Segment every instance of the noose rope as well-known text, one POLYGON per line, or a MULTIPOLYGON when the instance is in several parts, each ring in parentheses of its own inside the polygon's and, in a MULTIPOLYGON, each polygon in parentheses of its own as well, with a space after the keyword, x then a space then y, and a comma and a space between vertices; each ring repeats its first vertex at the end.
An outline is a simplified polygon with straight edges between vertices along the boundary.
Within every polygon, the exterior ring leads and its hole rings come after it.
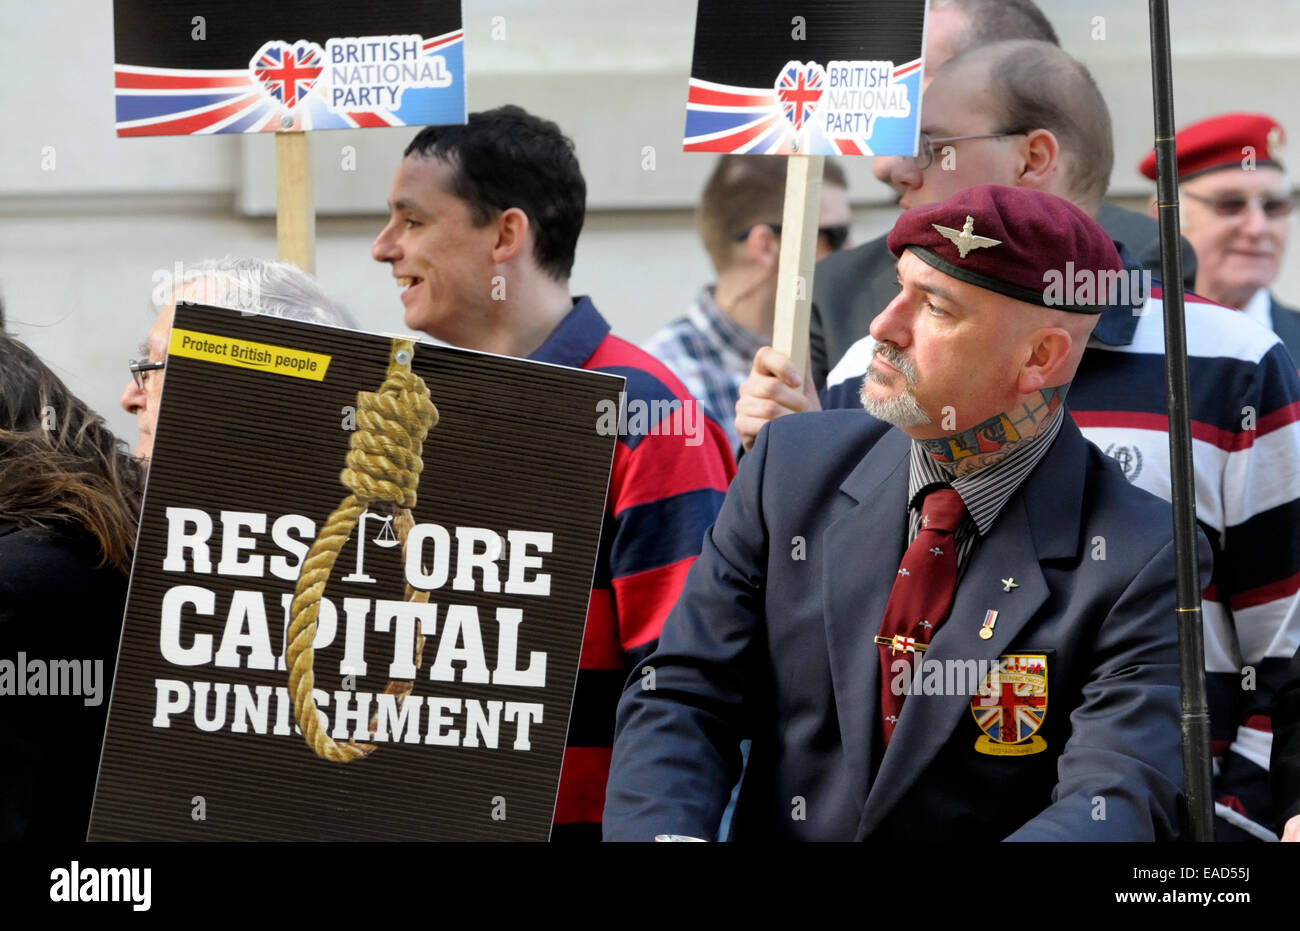
MULTIPOLYGON (((327 734, 314 699, 314 647, 320 603, 336 560, 358 520, 373 502, 388 504, 394 511, 394 526, 404 554, 406 541, 414 522, 411 514, 422 469, 422 444, 429 430, 438 423, 438 414, 423 379, 411 371, 413 340, 393 339, 385 380, 377 392, 358 392, 356 424, 340 480, 350 493, 332 512, 304 560, 292 603, 286 660, 295 719, 308 745, 322 758, 338 762, 348 762, 366 756, 375 749, 373 744, 361 744, 352 739, 339 744, 327 734)), ((395 695, 398 707, 413 688, 413 681, 390 680, 384 694, 395 695)), ((416 670, 421 667, 424 637, 416 621, 414 660, 416 670)), ((406 585, 407 601, 427 601, 428 595, 406 585)))

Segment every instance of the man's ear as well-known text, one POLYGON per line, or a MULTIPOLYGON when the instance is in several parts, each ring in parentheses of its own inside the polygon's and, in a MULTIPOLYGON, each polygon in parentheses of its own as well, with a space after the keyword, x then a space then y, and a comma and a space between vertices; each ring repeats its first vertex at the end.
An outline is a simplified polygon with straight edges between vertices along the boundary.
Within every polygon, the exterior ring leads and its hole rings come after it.
POLYGON ((527 214, 519 208, 513 207, 502 212, 494 222, 497 234, 492 253, 492 261, 497 264, 507 263, 516 256, 525 248, 530 228, 530 224, 527 214))
POLYGON ((1148 213, 1153 218, 1158 219, 1157 197, 1154 193, 1150 198, 1148 204, 1148 213))
POLYGON ((748 235, 742 244, 746 257, 751 263, 775 269, 779 263, 780 245, 780 239, 770 226, 763 224, 757 224, 750 229, 748 235))
POLYGON ((1051 175, 1063 170, 1061 149, 1058 140, 1051 131, 1044 129, 1037 129, 1027 134, 1021 146, 1022 164, 1019 180, 1020 186, 1043 189, 1051 175))
POLYGON ((1075 341, 1069 331, 1061 327, 1042 327, 1032 332, 1028 338, 1026 358, 1022 363, 1017 382, 1017 391, 1021 394, 1031 394, 1045 388, 1053 387, 1070 382, 1074 372, 1066 371, 1075 341))

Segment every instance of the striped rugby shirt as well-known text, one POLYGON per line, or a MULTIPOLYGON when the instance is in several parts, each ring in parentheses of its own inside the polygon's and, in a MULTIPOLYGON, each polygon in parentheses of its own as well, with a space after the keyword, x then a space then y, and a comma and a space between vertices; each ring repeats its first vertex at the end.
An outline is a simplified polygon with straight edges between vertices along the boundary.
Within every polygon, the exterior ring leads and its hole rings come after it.
MULTIPOLYGON (((737 468, 720 425, 700 413, 695 437, 684 435, 691 422, 682 423, 682 404, 676 404, 667 423, 647 422, 647 430, 617 437, 552 830, 552 840, 599 840, 618 701, 629 677, 656 646, 660 630, 716 516, 737 468)), ((530 359, 626 377, 627 425, 637 423, 630 411, 637 407, 660 415, 674 399, 681 402, 694 400, 668 368, 637 347, 615 336, 590 299, 583 296, 530 359)))
MULTIPOLYGON (((1212 582, 1203 594, 1207 686, 1214 746, 1215 795, 1220 835, 1223 839, 1267 838, 1280 830, 1267 780, 1272 738, 1270 706, 1300 640, 1300 376, 1278 337, 1242 314, 1189 293, 1185 303, 1197 516, 1215 554, 1212 582)), ((1119 463, 1132 484, 1170 501, 1171 495, 1164 370, 1162 292, 1157 280, 1144 304, 1112 306, 1101 316, 1070 389, 1067 406, 1084 436, 1119 463)), ((821 403, 827 409, 861 407, 857 396, 875 344, 869 336, 854 345, 829 375, 821 403)), ((1127 271, 1142 270, 1130 252, 1117 242, 1127 271)))

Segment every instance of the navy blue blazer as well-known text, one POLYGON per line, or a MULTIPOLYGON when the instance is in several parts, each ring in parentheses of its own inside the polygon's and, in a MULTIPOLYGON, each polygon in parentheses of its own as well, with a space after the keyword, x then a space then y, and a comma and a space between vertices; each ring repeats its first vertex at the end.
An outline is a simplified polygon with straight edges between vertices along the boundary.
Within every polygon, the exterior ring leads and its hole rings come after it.
MULTIPOLYGON (((1040 731, 1047 749, 1028 756, 994 756, 975 750, 981 733, 968 694, 910 694, 884 759, 878 759, 879 666, 875 637, 905 544, 909 438, 859 410, 788 416, 766 425, 742 465, 653 653, 631 677, 620 702, 604 818, 606 840, 648 840, 664 832, 711 839, 742 767, 737 743, 753 739, 730 839, 869 840, 1147 840, 1175 838, 1182 822, 1178 663, 1171 517, 1168 504, 1134 486, 1067 418, 1051 450, 1011 498, 965 568, 949 618, 935 634, 925 661, 994 661, 1008 653, 1046 656, 1049 696, 1040 731), (978 637, 988 610, 998 611, 992 638, 978 637)), ((1199 537, 1201 586, 1209 580, 1209 546, 1199 537)))

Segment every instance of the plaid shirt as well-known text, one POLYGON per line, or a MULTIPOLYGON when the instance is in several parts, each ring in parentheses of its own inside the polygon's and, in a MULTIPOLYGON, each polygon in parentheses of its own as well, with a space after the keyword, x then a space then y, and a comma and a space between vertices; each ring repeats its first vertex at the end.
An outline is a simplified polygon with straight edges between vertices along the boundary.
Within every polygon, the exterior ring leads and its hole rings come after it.
POLYGON ((660 360, 681 380, 688 390, 702 405, 706 414, 723 428, 733 451, 740 447, 740 439, 734 427, 735 409, 740 386, 749 375, 755 353, 765 344, 764 340, 733 321, 715 301, 713 284, 702 288, 685 315, 659 331, 642 345, 643 349, 660 360))

